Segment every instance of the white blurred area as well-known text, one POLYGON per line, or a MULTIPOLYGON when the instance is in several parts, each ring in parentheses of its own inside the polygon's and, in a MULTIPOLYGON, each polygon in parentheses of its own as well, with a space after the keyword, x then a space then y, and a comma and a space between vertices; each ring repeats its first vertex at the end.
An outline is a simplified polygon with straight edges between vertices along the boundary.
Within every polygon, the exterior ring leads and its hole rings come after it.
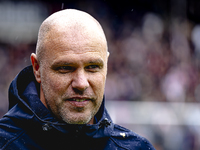
POLYGON ((171 12, 165 15, 149 11, 139 13, 134 9, 127 10, 120 18, 109 6, 105 4, 108 1, 91 1, 87 0, 83 2, 79 1, 70 4, 62 2, 39 1, 17 0, 2 0, 0 3, 0 98, 0 118, 8 110, 8 89, 10 83, 20 70, 30 64, 30 54, 35 51, 35 48, 39 26, 45 18, 55 11, 61 10, 63 6, 66 8, 75 8, 83 10, 94 16, 103 25, 108 42, 108 46, 110 54, 108 64, 108 73, 105 90, 106 105, 115 123, 118 123, 148 138, 158 150, 199 150, 200 148, 200 81, 200 24, 188 20, 185 14, 186 0, 172 1, 171 12), (176 13, 183 13, 179 17, 176 13))
POLYGON ((11 44, 25 43, 29 43, 36 42, 37 38, 37 33, 41 23, 47 16, 48 15, 47 8, 39 2, 35 1, 23 1, 15 3, 12 1, 6 0, 8 1, 0 1, 0 21, 0 40, 3 42, 11 44))
POLYGON ((140 102, 118 101, 107 101, 106 106, 114 122, 128 128, 137 133, 149 139, 154 143, 156 150, 175 150, 179 149, 184 150, 189 150, 193 149, 198 150, 200 146, 200 118, 199 120, 200 112, 200 103, 187 103, 179 102, 175 103, 169 102, 140 102))
POLYGON ((200 112, 200 104, 198 103, 189 103, 177 102, 173 103, 169 102, 137 102, 131 101, 133 102, 125 101, 107 101, 106 104, 107 108, 111 115, 114 122, 116 122, 120 124, 133 124, 154 125, 186 125, 199 126, 200 128, 200 118, 199 120, 200 112))

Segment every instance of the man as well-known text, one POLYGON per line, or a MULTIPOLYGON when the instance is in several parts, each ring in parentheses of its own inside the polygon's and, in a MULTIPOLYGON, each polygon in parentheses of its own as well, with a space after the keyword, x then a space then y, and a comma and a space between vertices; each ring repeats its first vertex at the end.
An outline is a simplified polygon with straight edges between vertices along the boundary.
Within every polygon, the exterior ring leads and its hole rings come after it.
POLYGON ((54 149, 58 150, 65 149, 85 149, 83 150, 98 149, 126 149, 135 150, 140 149, 145 150, 154 149, 152 145, 144 138, 124 128, 113 123, 104 106, 104 90, 107 71, 107 63, 109 54, 107 49, 107 42, 103 30, 100 25, 93 17, 86 13, 81 11, 71 9, 67 9, 56 13, 47 18, 42 24, 39 31, 36 50, 36 54, 31 54, 31 59, 32 67, 30 66, 21 71, 11 84, 9 91, 9 110, 0 121, 0 148, 3 150, 13 150, 22 149, 33 150, 54 149))

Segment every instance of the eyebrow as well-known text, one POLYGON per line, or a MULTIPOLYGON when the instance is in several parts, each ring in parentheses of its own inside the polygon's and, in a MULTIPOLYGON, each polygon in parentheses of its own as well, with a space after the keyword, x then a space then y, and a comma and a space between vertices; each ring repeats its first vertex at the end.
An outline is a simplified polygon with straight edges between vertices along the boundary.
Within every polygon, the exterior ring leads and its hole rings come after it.
MULTIPOLYGON (((61 66, 59 65, 71 66, 76 65, 76 63, 70 62, 68 62, 64 60, 60 60, 60 61, 52 63, 51 67, 52 66, 61 66)), ((84 63, 86 64, 99 64, 103 66, 104 65, 104 61, 101 59, 94 59, 96 60, 91 60, 87 62, 84 63)))
POLYGON ((104 63, 102 59, 98 59, 90 61, 89 62, 88 64, 100 64, 104 65, 104 63))
POLYGON ((52 63, 51 67, 52 66, 56 66, 65 65, 67 66, 75 64, 73 63, 69 63, 65 61, 61 61, 57 62, 52 63))

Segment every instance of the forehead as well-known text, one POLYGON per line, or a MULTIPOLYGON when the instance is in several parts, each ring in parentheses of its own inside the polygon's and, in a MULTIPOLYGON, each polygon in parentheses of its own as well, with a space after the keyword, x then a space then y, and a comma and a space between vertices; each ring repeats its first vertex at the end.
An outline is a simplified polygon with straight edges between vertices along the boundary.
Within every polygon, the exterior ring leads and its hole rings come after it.
POLYGON ((66 58, 71 60, 80 59, 78 60, 85 58, 83 59, 88 59, 89 62, 91 58, 92 59, 100 59, 105 60, 107 55, 107 46, 105 42, 99 37, 97 36, 93 36, 89 35, 89 36, 81 34, 75 33, 77 34, 71 34, 67 33, 69 34, 55 34, 47 41, 45 45, 46 53, 46 57, 44 57, 44 59, 47 58, 52 60, 50 61, 57 61, 66 59, 66 58))

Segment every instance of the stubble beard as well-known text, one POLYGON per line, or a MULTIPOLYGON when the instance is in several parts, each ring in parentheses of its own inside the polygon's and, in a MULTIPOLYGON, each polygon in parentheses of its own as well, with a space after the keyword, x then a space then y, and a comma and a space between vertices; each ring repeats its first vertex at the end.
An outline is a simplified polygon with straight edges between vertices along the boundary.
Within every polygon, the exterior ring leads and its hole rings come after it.
POLYGON ((58 106, 58 110, 57 110, 60 117, 61 117, 62 121, 66 122, 68 124, 88 124, 96 114, 98 111, 101 105, 100 101, 99 103, 93 102, 93 108, 90 109, 92 110, 87 110, 84 108, 74 108, 75 112, 73 112, 74 114, 71 113, 69 109, 64 107, 64 105, 60 106, 58 106))
MULTIPOLYGON (((94 116, 95 116, 99 109, 102 103, 102 101, 99 101, 95 100, 91 103, 93 104, 91 108, 90 106, 90 110, 85 110, 89 108, 74 108, 72 113, 69 108, 65 107, 64 103, 66 102, 64 101, 60 102, 62 103, 56 104, 52 106, 46 98, 45 97, 46 103, 47 105, 49 110, 54 114, 57 119, 63 121, 68 124, 88 124, 94 116)), ((54 102, 58 101, 54 99, 54 102)))

